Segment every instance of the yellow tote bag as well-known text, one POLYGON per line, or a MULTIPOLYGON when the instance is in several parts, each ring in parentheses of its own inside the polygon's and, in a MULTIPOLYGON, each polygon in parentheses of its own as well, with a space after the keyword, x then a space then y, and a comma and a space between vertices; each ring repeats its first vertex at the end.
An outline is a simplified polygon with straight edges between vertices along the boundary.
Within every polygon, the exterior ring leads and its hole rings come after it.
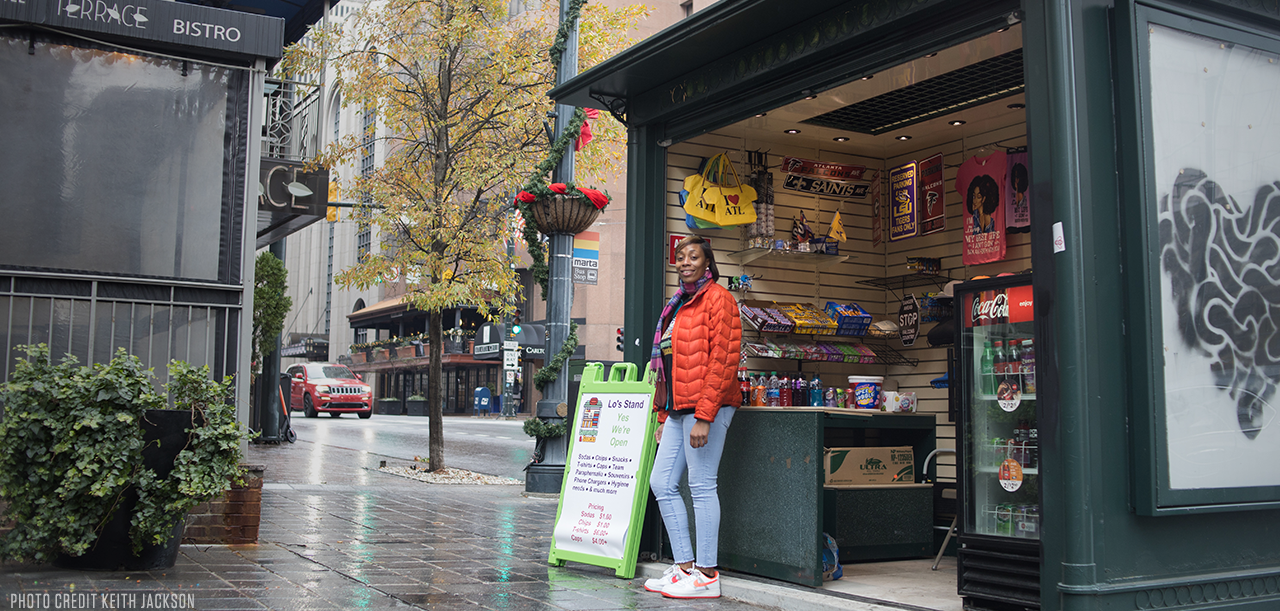
POLYGON ((685 211, 696 219, 723 227, 727 227, 752 223, 756 220, 754 205, 757 195, 754 188, 743 185, 726 153, 722 153, 709 160, 702 173, 686 177, 683 188, 689 193, 685 205, 685 211))

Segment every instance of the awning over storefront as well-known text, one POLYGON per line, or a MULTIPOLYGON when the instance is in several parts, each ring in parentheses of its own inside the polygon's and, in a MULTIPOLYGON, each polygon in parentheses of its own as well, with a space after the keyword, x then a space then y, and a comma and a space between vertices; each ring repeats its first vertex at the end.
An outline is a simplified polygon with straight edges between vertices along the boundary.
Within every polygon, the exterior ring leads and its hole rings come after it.
POLYGON ((673 66, 687 70, 726 56, 814 16, 848 3, 836 0, 812 0, 805 2, 770 0, 725 0, 713 4, 555 88, 549 93, 552 98, 564 104, 609 110, 616 103, 615 111, 628 113, 627 100, 672 83, 673 66))
POLYGON ((347 315, 352 328, 373 328, 389 323, 394 319, 399 319, 408 311, 409 305, 404 296, 397 296, 377 302, 373 305, 347 315))
MULTIPOLYGON (((485 323, 477 332, 473 352, 474 358, 482 360, 499 359, 501 355, 503 342, 507 341, 507 334, 505 325, 500 323, 485 323)), ((509 341, 515 341, 525 358, 536 359, 545 358, 546 350, 545 329, 544 325, 530 324, 521 324, 519 333, 509 341)))

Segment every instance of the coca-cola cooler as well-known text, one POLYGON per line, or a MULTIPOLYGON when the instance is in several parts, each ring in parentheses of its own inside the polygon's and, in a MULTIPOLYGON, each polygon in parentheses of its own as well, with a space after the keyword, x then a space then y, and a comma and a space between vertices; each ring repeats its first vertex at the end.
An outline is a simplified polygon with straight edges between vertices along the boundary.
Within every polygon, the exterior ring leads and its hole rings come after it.
POLYGON ((1040 493, 1035 366, 1036 342, 1031 274, 1019 274, 964 283, 954 288, 957 340, 956 398, 960 414, 958 461, 960 504, 958 567, 958 588, 966 609, 997 611, 1020 611, 1040 608, 1040 493))

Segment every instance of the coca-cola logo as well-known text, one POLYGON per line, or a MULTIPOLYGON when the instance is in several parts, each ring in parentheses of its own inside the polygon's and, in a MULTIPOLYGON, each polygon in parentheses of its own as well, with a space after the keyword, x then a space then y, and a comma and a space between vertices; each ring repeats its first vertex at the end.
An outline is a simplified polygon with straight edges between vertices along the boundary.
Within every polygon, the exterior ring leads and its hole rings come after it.
POLYGON ((1002 318, 1008 318, 1009 310, 1006 294, 1002 293, 997 295, 992 299, 983 301, 980 297, 975 296, 971 314, 971 319, 973 323, 977 323, 1002 318))

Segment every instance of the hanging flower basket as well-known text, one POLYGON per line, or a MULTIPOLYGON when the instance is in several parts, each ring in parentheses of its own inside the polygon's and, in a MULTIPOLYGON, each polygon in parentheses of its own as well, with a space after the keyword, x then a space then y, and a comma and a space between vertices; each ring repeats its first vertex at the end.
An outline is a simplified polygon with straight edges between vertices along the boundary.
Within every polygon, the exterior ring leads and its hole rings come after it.
POLYGON ((577 234, 589 228, 602 212, 586 198, 555 195, 550 197, 541 198, 534 202, 531 206, 538 227, 544 234, 577 234))

